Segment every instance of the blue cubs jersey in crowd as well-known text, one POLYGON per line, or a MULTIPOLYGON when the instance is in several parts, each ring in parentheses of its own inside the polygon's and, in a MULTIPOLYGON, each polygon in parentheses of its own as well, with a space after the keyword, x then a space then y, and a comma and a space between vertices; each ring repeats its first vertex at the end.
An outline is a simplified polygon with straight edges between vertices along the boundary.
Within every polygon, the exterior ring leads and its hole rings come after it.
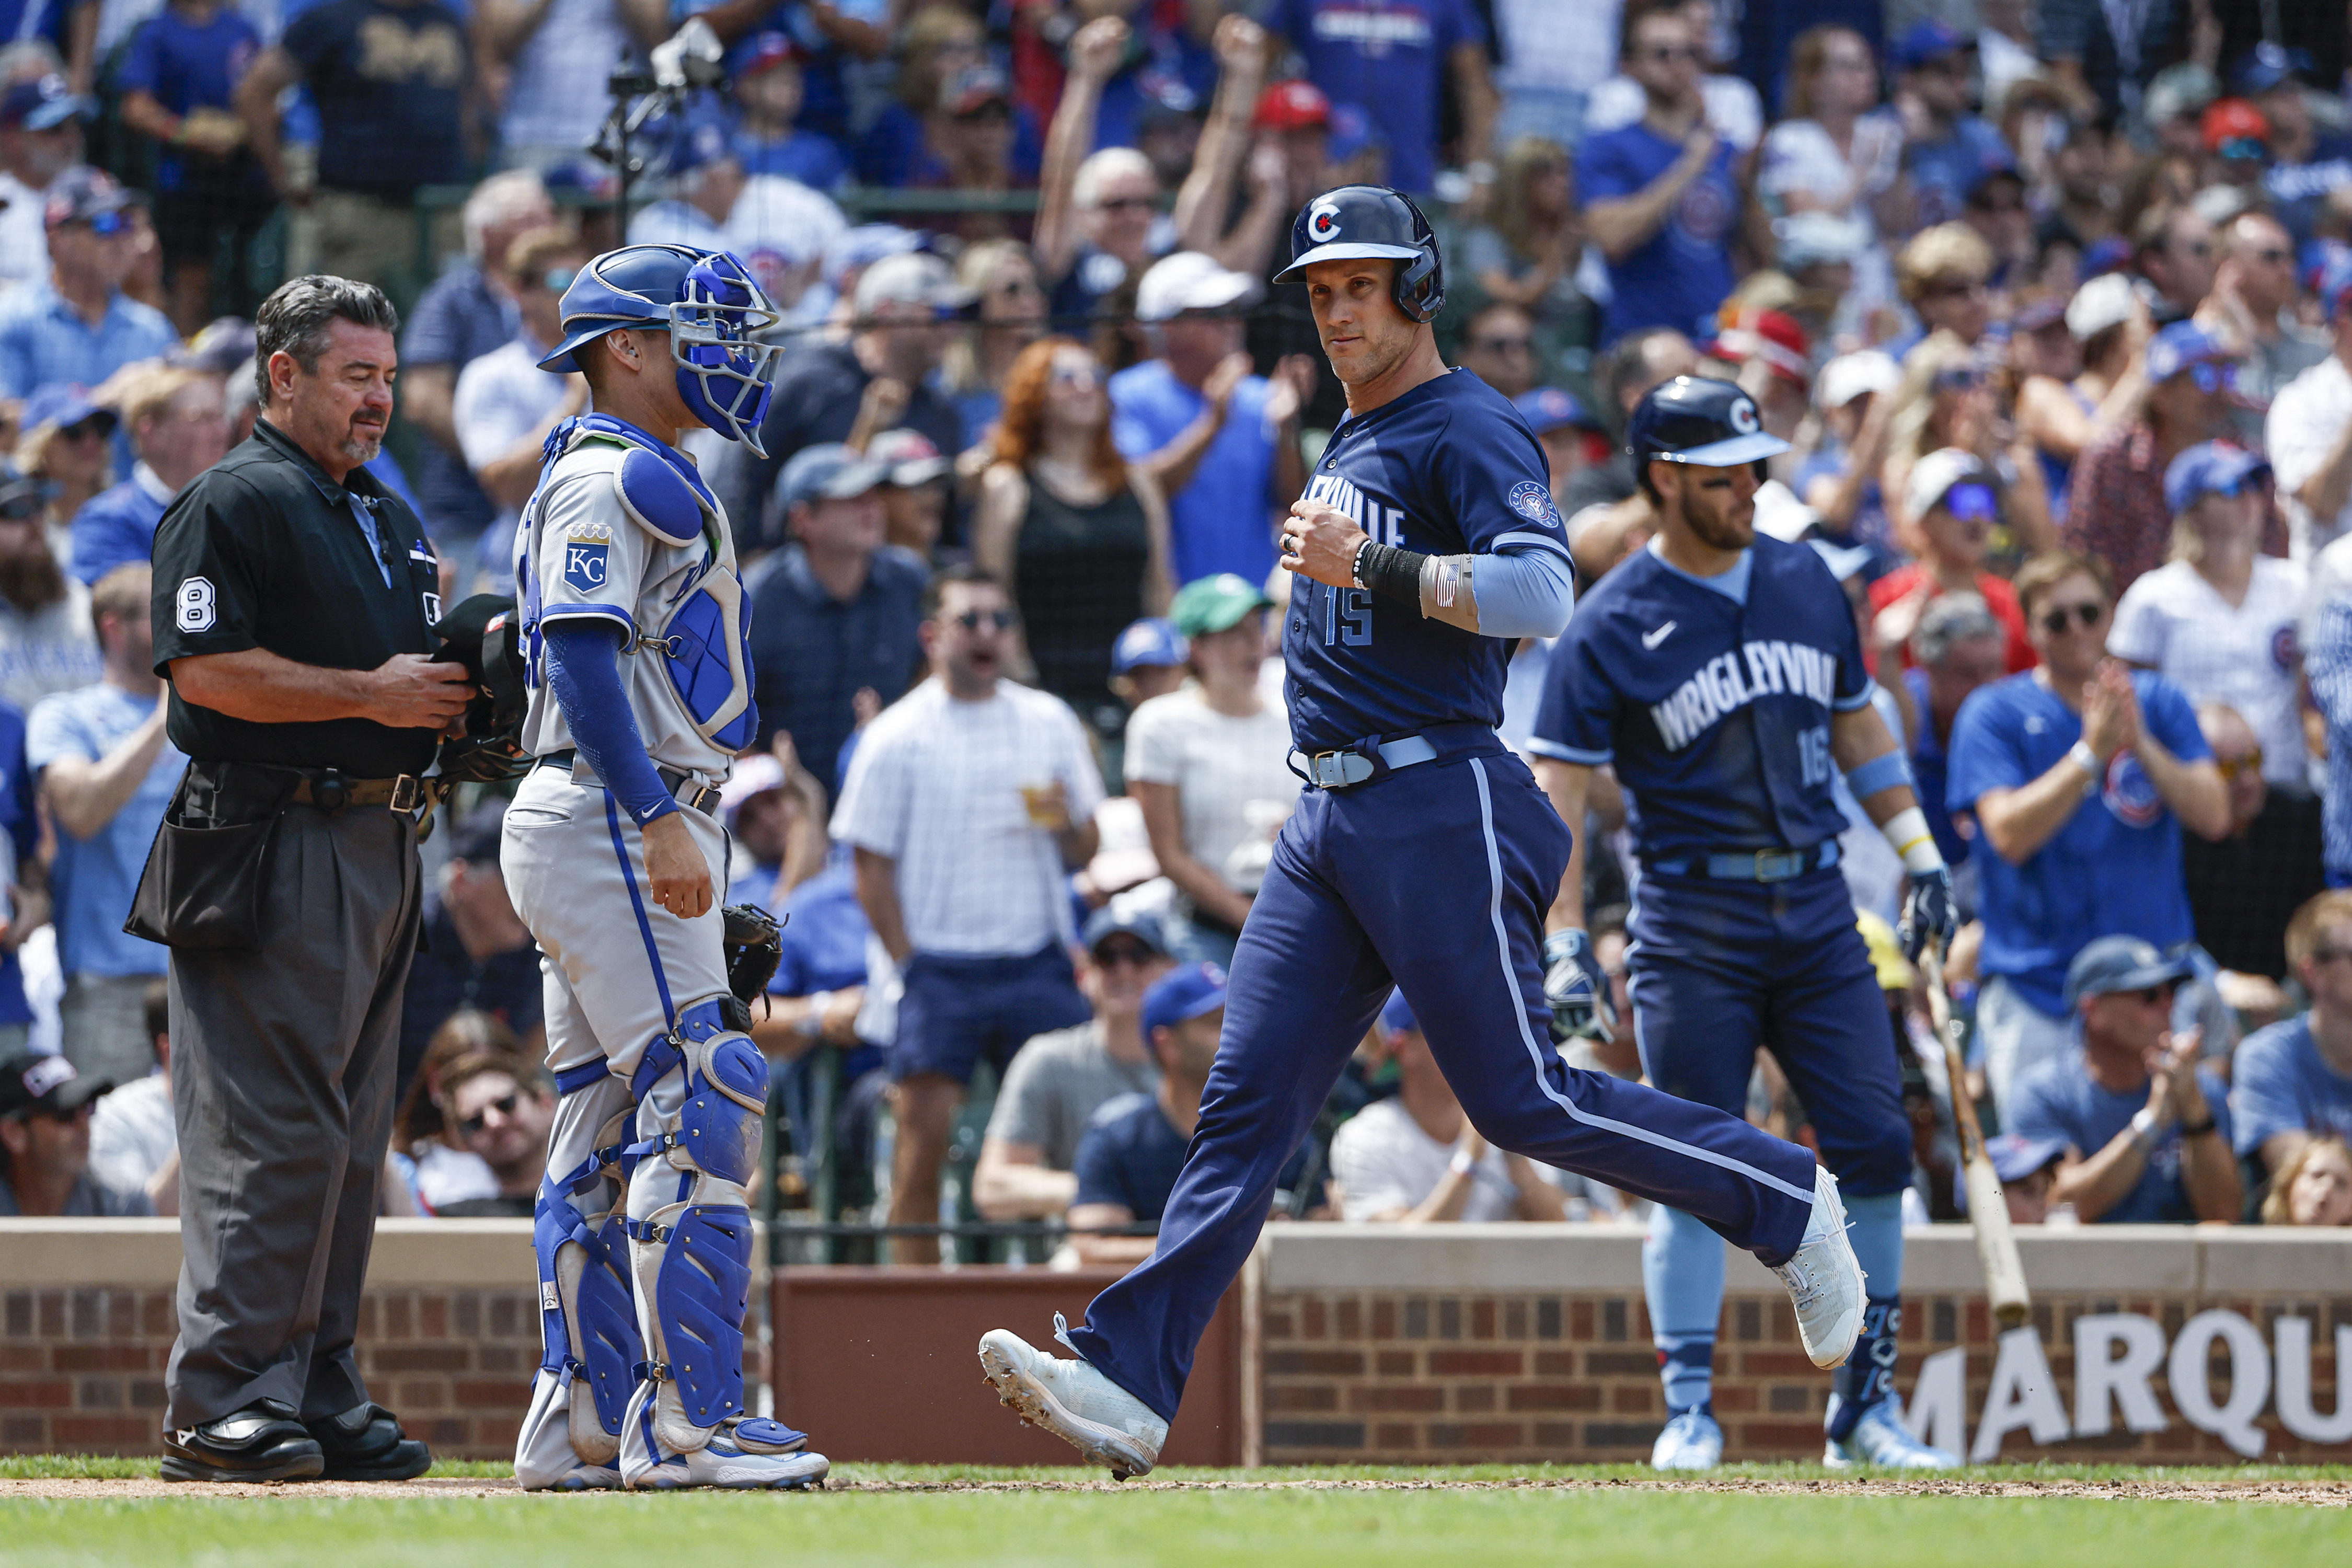
POLYGON ((1871 689, 1853 612, 1843 592, 1811 548, 1759 535, 1739 565, 1717 579, 1698 579, 1666 563, 1653 548, 1636 552, 1601 579, 1580 607, 1554 650, 1530 748, 1538 753, 1591 766, 1613 762, 1638 851, 1645 859, 1724 850, 1804 848, 1838 836, 1847 825, 1832 786, 1831 716, 1868 705, 1871 689))
MULTIPOLYGON (((1456 370, 1414 388, 1389 404, 1340 423, 1309 479, 1306 496, 1348 512, 1374 541, 1427 554, 1493 553, 1544 547, 1566 555, 1565 531, 1549 495, 1548 461, 1529 426, 1508 401, 1469 371, 1456 370)), ((1303 751, 1327 750, 1376 737, 1397 737, 1451 721, 1499 725, 1512 641, 1472 633, 1365 590, 1332 587, 1301 576, 1295 579, 1283 641, 1294 744, 1303 751)))

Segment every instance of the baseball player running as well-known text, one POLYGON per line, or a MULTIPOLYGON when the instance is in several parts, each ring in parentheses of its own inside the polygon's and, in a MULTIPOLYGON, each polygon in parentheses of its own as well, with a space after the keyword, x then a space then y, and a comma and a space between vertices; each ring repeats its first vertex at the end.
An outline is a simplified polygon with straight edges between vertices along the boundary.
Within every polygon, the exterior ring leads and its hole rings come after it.
MULTIPOLYGON (((1531 743, 1545 786, 1564 821, 1581 824, 1592 769, 1613 761, 1642 868, 1628 957, 1638 1042, 1649 1081, 1661 1090, 1738 1115, 1745 1107, 1757 1044, 1770 1047, 1802 1100, 1848 1205, 1869 1296, 1855 1354, 1837 1377, 1828 1411, 1828 1463, 1940 1468, 1959 1461, 1913 1438, 1889 1401, 1899 1325, 1902 1190, 1909 1184, 1912 1147, 1888 1017, 1836 857, 1845 817, 1832 791, 1834 768, 1904 858, 1911 881, 1901 928, 1909 957, 1951 935, 1950 879, 1916 803, 1900 748, 1875 710, 1853 616, 1843 591, 1812 549, 1755 534, 1752 525, 1763 460, 1789 445, 1761 430, 1753 399, 1728 383, 1679 376, 1647 394, 1629 421, 1629 451, 1658 521, 1654 542, 1601 579, 1555 649, 1531 743)), ((1671 1201, 1656 1209, 1643 1251, 1645 1290, 1671 1416, 1653 1452, 1658 1468, 1706 1468, 1720 1461, 1724 1439, 1710 1405, 1711 1361, 1725 1279, 1719 1221, 1671 1201)), ((1590 985, 1580 853, 1571 856, 1549 921, 1555 1036, 1613 1034, 1607 991, 1590 985)))
POLYGON ((716 880, 726 873, 726 836, 712 813, 733 757, 756 733, 744 606, 727 516, 676 442, 681 431, 703 426, 756 447, 773 351, 750 340, 776 317, 732 257, 663 244, 608 251, 581 270, 562 299, 563 338, 540 368, 586 375, 593 411, 557 426, 518 530, 516 568, 529 702, 521 744, 537 761, 504 820, 503 858, 514 903, 545 955, 546 1029, 560 1100, 535 1224, 546 1350, 517 1447, 516 1475, 525 1488, 801 1487, 824 1478, 829 1465, 782 1422, 744 1415, 741 1352, 753 1234, 747 1207, 768 1083, 764 1060, 731 1013, 716 880))
POLYGON ((1845 1359, 1861 1319, 1862 1286, 1834 1182, 1809 1153, 1718 1110, 1565 1065, 1548 1042, 1540 929, 1570 852, 1570 837, 1531 777, 1494 734, 1514 638, 1558 634, 1571 610, 1570 568, 1540 446, 1510 403, 1470 374, 1446 370, 1428 324, 1444 302, 1443 262, 1427 222, 1410 199, 1385 188, 1349 185, 1316 197, 1294 220, 1291 263, 1275 280, 1301 282, 1349 410, 1284 526, 1282 566, 1299 576, 1286 617, 1286 697, 1309 787, 1283 832, 1235 952, 1223 1035, 1192 1143, 1150 1260, 1094 1299, 1085 1327, 1056 1332, 1079 1360, 1051 1357, 1002 1329, 981 1340, 982 1370, 1006 1404, 1121 1475, 1151 1469, 1181 1398, 1201 1332, 1260 1232, 1276 1180, 1393 984, 1401 987, 1471 1121, 1494 1144, 1685 1210, 1781 1271, 1811 1358, 1829 1367, 1845 1359))

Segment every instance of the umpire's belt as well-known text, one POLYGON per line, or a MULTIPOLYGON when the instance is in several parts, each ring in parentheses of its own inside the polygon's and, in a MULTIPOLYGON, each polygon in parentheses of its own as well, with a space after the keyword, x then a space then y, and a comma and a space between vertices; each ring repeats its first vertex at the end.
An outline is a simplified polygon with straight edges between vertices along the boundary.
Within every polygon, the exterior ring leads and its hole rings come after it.
POLYGON ((1467 722, 1433 726, 1418 734, 1391 737, 1372 737, 1338 749, 1311 752, 1295 752, 1307 763, 1303 771, 1294 763, 1291 770, 1312 786, 1328 790, 1344 789, 1372 782, 1392 773, 1422 763, 1503 748, 1492 730, 1484 725, 1467 722))
POLYGON ((389 778, 352 778, 336 770, 303 771, 289 797, 290 802, 334 813, 350 806, 379 806, 404 813, 415 812, 430 798, 438 798, 440 781, 405 774, 389 778))
MULTIPOLYGON (((683 805, 715 818, 722 794, 719 786, 703 784, 683 772, 656 764, 656 772, 666 789, 683 805)), ((578 764, 576 749, 565 749, 541 756, 537 761, 538 767, 561 767, 572 772, 572 782, 584 787, 604 787, 590 770, 578 764)))
POLYGON ((1836 865, 1840 858, 1838 840, 1832 838, 1806 849, 1739 851, 1710 854, 1680 860, 1663 859, 1644 862, 1644 868, 1652 874, 1671 877, 1694 877, 1729 881, 1779 882, 1836 865))

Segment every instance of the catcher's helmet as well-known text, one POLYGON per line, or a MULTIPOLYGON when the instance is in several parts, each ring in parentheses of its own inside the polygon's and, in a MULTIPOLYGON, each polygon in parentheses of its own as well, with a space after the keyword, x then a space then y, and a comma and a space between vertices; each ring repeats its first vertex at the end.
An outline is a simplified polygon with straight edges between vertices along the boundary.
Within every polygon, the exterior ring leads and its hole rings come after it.
POLYGON ((1759 461, 1790 450, 1789 443, 1763 430, 1754 398, 1729 382, 1683 375, 1662 384, 1646 394, 1633 412, 1627 429, 1627 449, 1638 474, 1653 459, 1711 467, 1729 467, 1759 461))
POLYGON ((644 327, 667 331, 681 398, 714 432, 765 455, 759 437, 781 348, 757 341, 757 334, 774 325, 779 317, 756 281, 733 255, 667 244, 630 245, 597 257, 577 273, 559 303, 564 339, 538 364, 542 371, 577 371, 576 350, 617 327, 644 327))
POLYGON ((1304 280, 1304 268, 1318 262, 1370 258, 1392 258, 1403 263, 1395 271, 1391 292, 1400 310, 1413 321, 1430 321, 1444 305, 1444 268, 1438 243, 1427 219, 1409 196, 1390 188, 1370 185, 1342 186, 1313 197, 1295 218, 1291 234, 1291 263, 1273 278, 1276 284, 1304 280))

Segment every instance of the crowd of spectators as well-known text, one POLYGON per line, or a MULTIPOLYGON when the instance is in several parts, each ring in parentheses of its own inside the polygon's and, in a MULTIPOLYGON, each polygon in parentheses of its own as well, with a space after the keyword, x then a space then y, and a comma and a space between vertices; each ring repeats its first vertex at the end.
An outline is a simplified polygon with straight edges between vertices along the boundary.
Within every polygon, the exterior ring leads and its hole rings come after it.
MULTIPOLYGON (((120 925, 181 759, 164 738, 146 612, 150 543, 171 497, 252 427, 251 306, 278 277, 319 268, 382 283, 403 307, 400 436, 375 470, 425 519, 450 595, 501 586, 542 443, 585 388, 536 368, 576 270, 625 236, 735 250, 782 312, 765 454, 694 438, 746 564, 762 730, 725 793, 736 893, 793 918, 757 1026, 805 1162, 861 1168, 856 1207, 892 1222, 1077 1220, 1072 1257, 1139 1257, 1189 1129, 1234 940, 1290 804, 1273 526, 1345 409, 1303 312, 1265 287, 1305 201, 1349 179, 1394 184, 1422 199, 1446 246, 1445 356, 1514 400, 1542 443, 1586 585, 1649 542, 1648 510, 1617 437, 1641 395, 1676 374, 1736 379, 1793 447, 1758 494, 1759 530, 1812 545, 1848 592, 1969 919, 1948 970, 1975 1026, 1969 1082, 1946 1085, 1914 975, 1887 964, 1891 1034, 1933 1096, 1979 1096, 2022 1215, 2352 1221, 2352 44, 2342 11, 2019 0, 1779 8, 1698 0, 80 0, 26 14, 0 75, 0 773, 8 901, 0 938, 0 1207, 170 1212, 163 955, 120 925), (629 211, 619 210, 605 82, 698 13, 724 49, 723 79, 641 117, 629 211)), ((536 955, 499 874, 499 799, 467 796, 440 823, 401 1050, 400 1213, 526 1213, 547 1118, 536 955)), ((1285 1188, 1290 1215, 1416 1220, 1619 1215, 1617 1196, 1500 1157, 1465 1125, 1400 999, 1381 1016, 1285 1188)), ((1621 910, 1641 878, 1605 769, 1591 799, 1587 908, 1622 986, 1621 910)), ((1864 823, 1843 860, 1866 928, 1900 886, 1864 823)), ((1515 653, 1503 731, 1523 742, 1548 648, 1515 653)), ((1921 1206, 1952 1218, 1947 1144, 1921 1138, 1921 1206)), ((1763 1063, 1756 1114, 1799 1138, 1806 1118, 1763 1063)), ((1578 1064, 1638 1073, 1632 1050, 1576 1046, 1578 1064)))

